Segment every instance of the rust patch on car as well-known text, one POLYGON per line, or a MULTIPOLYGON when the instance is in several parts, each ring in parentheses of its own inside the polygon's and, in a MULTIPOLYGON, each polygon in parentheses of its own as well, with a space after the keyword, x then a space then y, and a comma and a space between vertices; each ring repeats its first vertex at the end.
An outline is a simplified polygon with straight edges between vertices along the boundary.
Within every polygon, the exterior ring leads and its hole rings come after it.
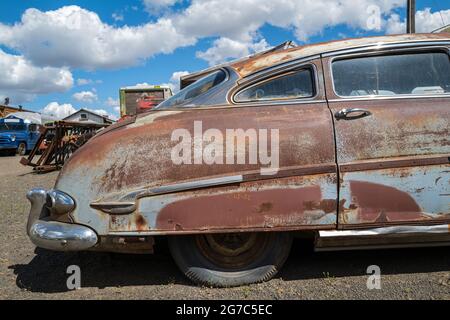
POLYGON ((417 221, 431 219, 427 215, 423 213, 420 207, 410 194, 392 187, 374 183, 359 181, 350 181, 351 199, 351 203, 348 208, 343 210, 340 223, 353 224, 377 223, 379 224, 404 221, 417 221))
POLYGON ((161 230, 193 230, 225 228, 257 228, 278 227, 298 225, 310 225, 319 224, 319 220, 327 213, 323 212, 307 213, 304 204, 311 203, 321 203, 321 190, 318 186, 293 189, 282 189, 259 191, 250 191, 197 197, 183 200, 167 205, 158 215, 156 223, 156 229, 161 230))
POLYGON ((267 202, 262 204, 261 204, 258 210, 258 213, 262 213, 270 211, 273 207, 273 204, 271 202, 267 202))
POLYGON ((325 199, 319 202, 309 201, 311 202, 305 202, 304 205, 305 211, 309 211, 320 210, 326 213, 336 212, 337 208, 337 201, 334 199, 325 199))
POLYGON ((139 231, 144 231, 149 229, 146 219, 141 215, 137 215, 135 220, 136 230, 139 231))

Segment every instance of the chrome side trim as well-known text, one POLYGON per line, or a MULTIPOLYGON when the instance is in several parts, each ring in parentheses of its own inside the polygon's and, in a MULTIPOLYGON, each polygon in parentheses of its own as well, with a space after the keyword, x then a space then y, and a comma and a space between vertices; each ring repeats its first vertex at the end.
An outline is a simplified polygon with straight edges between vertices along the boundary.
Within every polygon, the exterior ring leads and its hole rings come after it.
POLYGON ((395 244, 373 245, 368 245, 356 246, 358 245, 350 246, 344 246, 338 247, 340 246, 330 247, 315 247, 314 250, 316 252, 322 252, 345 251, 369 250, 388 249, 394 249, 413 248, 417 248, 440 247, 445 247, 450 246, 450 242, 440 241, 438 242, 411 243, 399 244, 395 244))
POLYGON ((363 230, 341 230, 323 231, 319 231, 319 237, 323 238, 338 237, 370 236, 388 235, 395 234, 419 234, 423 233, 428 234, 441 234, 450 233, 450 225, 446 224, 441 225, 419 226, 398 226, 386 227, 363 230))
POLYGON ((230 184, 239 183, 243 182, 244 179, 242 175, 237 175, 235 176, 231 176, 215 178, 211 179, 199 180, 195 181, 163 186, 150 190, 149 191, 153 194, 160 194, 171 193, 190 190, 210 187, 230 184))
POLYGON ((322 252, 322 251, 361 250, 404 248, 430 247, 439 246, 450 246, 450 225, 444 224, 442 225, 418 226, 399 226, 387 227, 364 230, 346 230, 320 231, 315 243, 315 251, 322 252))
POLYGON ((142 189, 134 191, 125 195, 118 201, 93 202, 89 205, 93 208, 111 214, 129 214, 136 210, 136 205, 135 201, 139 198, 146 197, 150 197, 164 194, 180 192, 194 190, 204 188, 234 184, 243 182, 245 178, 241 175, 231 176, 208 179, 163 186, 152 189, 142 189))

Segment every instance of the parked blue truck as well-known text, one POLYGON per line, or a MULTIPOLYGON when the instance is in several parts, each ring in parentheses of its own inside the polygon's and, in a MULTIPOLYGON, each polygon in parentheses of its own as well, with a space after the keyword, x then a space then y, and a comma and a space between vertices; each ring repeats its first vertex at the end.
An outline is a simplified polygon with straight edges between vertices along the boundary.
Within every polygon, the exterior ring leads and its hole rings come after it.
POLYGON ((7 117, 0 120, 0 150, 11 155, 19 154, 20 155, 24 155, 33 149, 40 136, 40 131, 39 131, 42 122, 39 115, 35 114, 20 113, 16 114, 12 114, 7 117))

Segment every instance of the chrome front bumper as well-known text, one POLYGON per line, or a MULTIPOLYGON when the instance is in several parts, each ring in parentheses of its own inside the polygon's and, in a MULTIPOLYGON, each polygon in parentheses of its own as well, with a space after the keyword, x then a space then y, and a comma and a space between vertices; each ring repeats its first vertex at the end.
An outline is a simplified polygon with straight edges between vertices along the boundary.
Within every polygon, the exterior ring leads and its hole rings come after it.
MULTIPOLYGON (((45 219, 49 217, 49 212, 46 207, 48 191, 42 189, 34 189, 27 193, 27 197, 31 204, 31 209, 27 226, 27 233, 33 243, 38 247, 55 251, 81 251, 86 250, 96 245, 98 241, 97 234, 91 229, 85 226, 74 224, 63 223, 54 221, 46 221, 45 219)), ((50 192, 55 193, 55 189, 50 192)))

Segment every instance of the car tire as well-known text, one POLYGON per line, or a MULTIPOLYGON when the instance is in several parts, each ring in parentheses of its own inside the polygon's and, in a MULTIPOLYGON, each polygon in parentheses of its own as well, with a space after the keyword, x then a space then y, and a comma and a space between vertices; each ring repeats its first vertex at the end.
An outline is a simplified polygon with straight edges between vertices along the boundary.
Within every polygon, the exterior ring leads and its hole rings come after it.
POLYGON ((280 233, 266 232, 268 233, 251 233, 219 234, 180 236, 169 236, 169 247, 173 258, 180 269, 189 279, 198 284, 215 287, 232 287, 267 281, 274 277, 284 264, 290 252, 292 241, 292 235, 286 232, 280 233))
POLYGON ((22 143, 20 143, 17 149, 17 154, 21 156, 25 156, 27 151, 26 149, 26 145, 23 141, 22 143))

